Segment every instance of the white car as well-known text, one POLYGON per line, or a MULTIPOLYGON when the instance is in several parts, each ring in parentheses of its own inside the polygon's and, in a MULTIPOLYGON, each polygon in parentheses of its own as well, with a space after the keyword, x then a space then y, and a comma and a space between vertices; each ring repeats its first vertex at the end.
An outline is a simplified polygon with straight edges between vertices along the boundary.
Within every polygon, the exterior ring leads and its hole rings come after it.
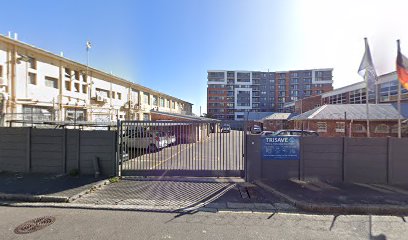
POLYGON ((130 132, 129 134, 125 134, 122 138, 123 145, 127 148, 132 148, 145 149, 150 152, 154 152, 159 150, 167 146, 167 139, 165 135, 164 136, 159 132, 130 132))

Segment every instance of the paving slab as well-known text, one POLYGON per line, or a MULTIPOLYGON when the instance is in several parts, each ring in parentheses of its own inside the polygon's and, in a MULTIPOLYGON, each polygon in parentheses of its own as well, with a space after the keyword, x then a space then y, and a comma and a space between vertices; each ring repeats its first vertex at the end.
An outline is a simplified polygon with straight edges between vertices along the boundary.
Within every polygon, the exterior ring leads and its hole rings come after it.
POLYGON ((107 180, 103 178, 95 178, 92 176, 82 176, 74 177, 66 175, 38 174, 8 173, 2 172, 0 175, 0 199, 7 200, 21 201, 56 202, 65 202, 74 197, 76 197, 80 194, 91 189, 96 185, 107 180))
POLYGON ((279 203, 274 203, 275 208, 292 209, 294 205, 299 208, 304 210, 332 214, 336 213, 343 214, 397 214, 408 213, 408 186, 404 185, 394 185, 350 183, 331 183, 319 181, 310 181, 312 182, 293 180, 287 180, 283 181, 258 181, 257 185, 284 198, 291 204, 279 203))

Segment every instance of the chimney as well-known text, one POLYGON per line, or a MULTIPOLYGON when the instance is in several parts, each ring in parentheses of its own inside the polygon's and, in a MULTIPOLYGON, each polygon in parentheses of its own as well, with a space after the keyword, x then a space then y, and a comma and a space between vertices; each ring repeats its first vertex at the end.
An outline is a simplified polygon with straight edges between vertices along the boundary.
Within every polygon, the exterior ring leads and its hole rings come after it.
POLYGON ((11 38, 11 31, 8 31, 8 37, 11 38))
POLYGON ((64 54, 62 50, 60 53, 61 58, 62 57, 64 57, 64 54))
POLYGON ((16 33, 14 33, 14 40, 18 40, 18 34, 16 33))

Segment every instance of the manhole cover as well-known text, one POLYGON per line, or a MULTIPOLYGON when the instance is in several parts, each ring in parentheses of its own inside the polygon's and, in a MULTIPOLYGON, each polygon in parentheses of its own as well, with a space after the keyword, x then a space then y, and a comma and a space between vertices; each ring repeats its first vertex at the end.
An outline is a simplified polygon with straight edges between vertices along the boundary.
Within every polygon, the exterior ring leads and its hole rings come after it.
POLYGON ((54 223, 55 221, 55 217, 49 216, 43 216, 45 217, 41 217, 30 220, 18 226, 14 229, 14 232, 17 234, 26 234, 34 232, 42 229, 54 223))

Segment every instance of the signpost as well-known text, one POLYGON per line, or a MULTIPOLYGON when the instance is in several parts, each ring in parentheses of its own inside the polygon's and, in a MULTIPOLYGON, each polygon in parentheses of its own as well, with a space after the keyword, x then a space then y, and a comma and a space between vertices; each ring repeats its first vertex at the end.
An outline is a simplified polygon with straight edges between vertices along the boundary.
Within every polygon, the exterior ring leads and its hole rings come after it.
POLYGON ((262 160, 300 160, 300 156, 299 152, 300 146, 299 137, 295 136, 275 136, 271 137, 262 137, 262 160))

